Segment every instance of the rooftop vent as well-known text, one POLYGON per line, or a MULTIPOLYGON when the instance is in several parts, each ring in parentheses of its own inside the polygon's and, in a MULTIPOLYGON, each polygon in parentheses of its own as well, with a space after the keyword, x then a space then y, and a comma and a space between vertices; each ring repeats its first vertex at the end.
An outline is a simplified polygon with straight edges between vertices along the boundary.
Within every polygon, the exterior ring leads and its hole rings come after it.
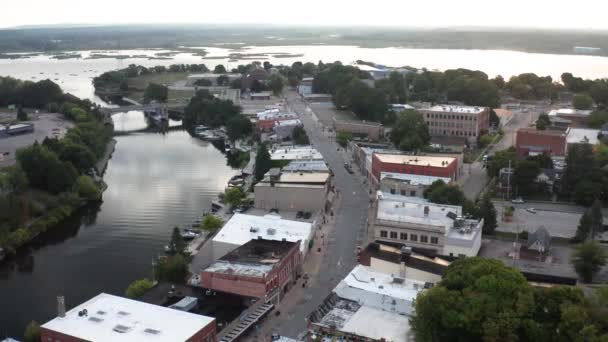
POLYGON ((93 317, 89 317, 88 320, 93 322, 98 323, 102 322, 103 320, 102 318, 91 316, 93 317))
POLYGON ((144 332, 148 334, 157 335, 161 333, 161 331, 155 329, 147 328, 143 330, 145 331, 144 332))
POLYGON ((424 215, 427 216, 429 215, 430 210, 429 206, 425 206, 424 209, 424 215))
POLYGON ((267 234, 270 235, 275 235, 276 233, 276 229, 274 228, 268 228, 267 230, 267 234))
POLYGON ((122 316, 127 316, 131 314, 128 312, 122 311, 118 311, 118 314, 122 316))
POLYGON ((130 331, 131 329, 130 327, 119 324, 113 328, 113 331, 120 333, 126 333, 130 331))
POLYGON ((250 232, 255 233, 257 233, 259 230, 259 228, 255 227, 250 227, 250 232))
POLYGON ((65 302, 65 298, 62 296, 58 296, 57 299, 57 305, 58 317, 65 317, 66 315, 65 302))
POLYGON ((99 310, 96 312, 98 315, 104 315, 107 313, 105 311, 99 310))

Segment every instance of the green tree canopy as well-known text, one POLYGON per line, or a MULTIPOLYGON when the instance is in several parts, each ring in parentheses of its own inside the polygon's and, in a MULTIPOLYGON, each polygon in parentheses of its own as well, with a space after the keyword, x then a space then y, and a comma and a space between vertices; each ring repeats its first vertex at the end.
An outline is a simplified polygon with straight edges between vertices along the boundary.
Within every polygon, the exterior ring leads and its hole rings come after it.
POLYGON ((541 171, 540 167, 537 162, 529 160, 522 160, 516 164, 513 175, 513 183, 516 187, 517 194, 526 195, 533 193, 537 191, 536 180, 541 171))
POLYGON ((278 74, 274 74, 270 76, 269 81, 269 87, 272 92, 277 96, 281 94, 285 85, 285 81, 283 77, 278 74))
POLYGON ((150 83, 147 87, 144 93, 144 102, 147 103, 154 101, 164 103, 166 103, 168 98, 168 87, 160 84, 150 83))
POLYGON ((250 120, 246 116, 242 115, 235 115, 227 120, 226 124, 227 134, 229 138, 233 141, 246 138, 250 136, 253 130, 253 126, 250 120))
POLYGON ((57 193, 71 189, 72 185, 77 177, 77 173, 72 164, 60 161, 56 154, 52 152, 45 147, 37 143, 29 147, 17 151, 17 159, 23 170, 27 176, 29 182, 33 187, 54 193, 57 193))
POLYGON ((155 268, 155 273, 156 279, 160 281, 164 281, 181 284, 185 283, 187 277, 189 273, 188 268, 188 262, 186 258, 181 254, 175 254, 159 261, 155 268))
POLYGON ((127 298, 136 299, 140 297, 150 289, 153 287, 153 282, 146 278, 143 279, 135 280, 127 287, 125 294, 127 298))
POLYGON ((221 64, 219 64, 215 66, 213 73, 218 74, 223 74, 227 72, 225 66, 221 64))
POLYGON ((36 321, 31 321, 26 327, 24 334, 24 341, 27 342, 39 342, 41 341, 41 337, 40 326, 36 321))
POLYGON ((480 217, 484 219, 483 234, 493 234, 497 226, 497 212, 491 200, 491 197, 486 193, 481 199, 478 205, 479 209, 478 210, 480 217))
POLYGON ((548 114, 544 113, 541 113, 538 118, 536 122, 536 129, 539 130, 544 130, 551 125, 551 122, 549 117, 548 114))
POLYGON ((241 204, 242 201, 245 197, 245 195, 240 188, 236 187, 232 187, 227 189, 226 190, 224 196, 224 201, 228 204, 232 206, 236 206, 241 204))
POLYGON ((474 257, 457 260, 450 265, 441 282, 436 286, 418 296, 415 303, 416 314, 409 320, 418 341, 506 341, 531 340, 527 334, 529 325, 533 324, 534 302, 534 291, 520 272, 504 265, 501 261, 474 257))
POLYGON ((582 280, 586 282, 591 282, 595 274, 599 272, 602 266, 606 265, 608 257, 603 247, 595 241, 588 240, 575 247, 575 250, 571 257, 571 260, 577 273, 582 280))
POLYGON ((310 141, 308 136, 303 126, 299 126, 295 127, 292 134, 293 134, 293 140, 296 145, 309 145, 310 141))
POLYGON ((80 175, 76 180, 74 184, 74 190, 80 197, 88 200, 95 201, 100 200, 102 195, 101 191, 92 178, 86 175, 80 175))
POLYGON ((572 100, 572 104, 575 109, 584 110, 588 110, 592 108, 593 106, 593 100, 589 95, 583 94, 575 94, 572 100))
POLYGON ((398 115, 396 124, 391 132, 391 140, 400 150, 407 151, 417 151, 427 146, 430 142, 430 137, 427 126, 421 114, 414 110, 407 110, 398 115))
POLYGON ((172 233, 170 243, 170 247, 172 250, 174 252, 181 255, 185 253, 186 248, 186 244, 183 237, 182 236, 179 228, 178 227, 174 227, 172 231, 172 233))
POLYGON ((270 154, 265 144, 260 144, 258 147, 256 156, 255 165, 255 177, 256 181, 262 180, 265 174, 269 171, 272 166, 272 162, 270 154))
POLYGON ((201 223, 201 229, 202 229, 208 232, 213 232, 220 228, 222 226, 223 222, 221 219, 214 215, 206 215, 203 219, 201 223))

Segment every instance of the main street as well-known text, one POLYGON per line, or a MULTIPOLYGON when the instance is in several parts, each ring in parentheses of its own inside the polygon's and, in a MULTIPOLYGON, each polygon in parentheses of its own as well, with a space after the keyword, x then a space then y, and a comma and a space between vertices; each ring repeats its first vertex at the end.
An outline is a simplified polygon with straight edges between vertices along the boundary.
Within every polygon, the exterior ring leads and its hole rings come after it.
MULTIPOLYGON (((286 96, 287 106, 298 114, 314 147, 321 152, 326 162, 334 173, 333 184, 340 193, 340 206, 333 209, 335 217, 335 222, 326 244, 322 247, 323 259, 317 275, 312 275, 300 303, 287 311, 281 310, 281 317, 273 318, 274 332, 294 338, 306 329, 306 317, 316 309, 330 292, 338 283, 356 264, 356 248, 363 239, 367 218, 369 202, 368 190, 358 175, 346 172, 344 165, 344 157, 337 149, 337 145, 329 140, 323 133, 322 124, 316 120, 314 115, 296 93, 289 91, 286 96)), ((317 246, 310 252, 317 253, 317 246)))

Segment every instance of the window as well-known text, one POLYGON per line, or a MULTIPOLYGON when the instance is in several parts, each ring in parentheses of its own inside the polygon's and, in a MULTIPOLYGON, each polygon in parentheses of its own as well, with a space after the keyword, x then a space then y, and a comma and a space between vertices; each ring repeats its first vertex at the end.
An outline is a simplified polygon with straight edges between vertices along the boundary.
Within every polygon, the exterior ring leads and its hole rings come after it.
POLYGON ((397 239, 397 233, 395 232, 390 232, 390 238, 393 239, 397 239))
POLYGON ((400 233, 400 239, 403 240, 407 240, 407 233, 400 233))
POLYGON ((406 191, 407 190, 401 190, 400 192, 401 196, 407 196, 406 191))
POLYGON ((438 238, 436 237, 431 237, 430 242, 431 240, 431 244, 438 244, 438 238))
POLYGON ((410 240, 414 242, 417 242, 418 238, 417 240, 417 235, 415 234, 410 234, 410 240))
POLYGON ((423 243, 428 243, 428 236, 424 235, 421 235, 420 238, 420 242, 423 243))
POLYGON ((410 196, 415 197, 416 195, 416 191, 410 191, 410 196))
POLYGON ((380 237, 386 238, 387 236, 387 231, 381 230, 380 233, 380 237))

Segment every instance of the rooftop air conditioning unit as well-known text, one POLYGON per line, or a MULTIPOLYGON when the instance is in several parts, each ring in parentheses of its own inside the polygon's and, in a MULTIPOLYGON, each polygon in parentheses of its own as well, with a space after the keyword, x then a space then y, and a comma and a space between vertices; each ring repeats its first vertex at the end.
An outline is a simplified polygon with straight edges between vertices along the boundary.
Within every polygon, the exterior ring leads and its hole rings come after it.
POLYGON ((274 228, 268 228, 267 230, 267 234, 270 235, 275 235, 276 233, 276 229, 274 228))
POLYGON ((257 233, 259 230, 259 228, 255 227, 251 227, 250 230, 250 232, 255 233, 257 233))

